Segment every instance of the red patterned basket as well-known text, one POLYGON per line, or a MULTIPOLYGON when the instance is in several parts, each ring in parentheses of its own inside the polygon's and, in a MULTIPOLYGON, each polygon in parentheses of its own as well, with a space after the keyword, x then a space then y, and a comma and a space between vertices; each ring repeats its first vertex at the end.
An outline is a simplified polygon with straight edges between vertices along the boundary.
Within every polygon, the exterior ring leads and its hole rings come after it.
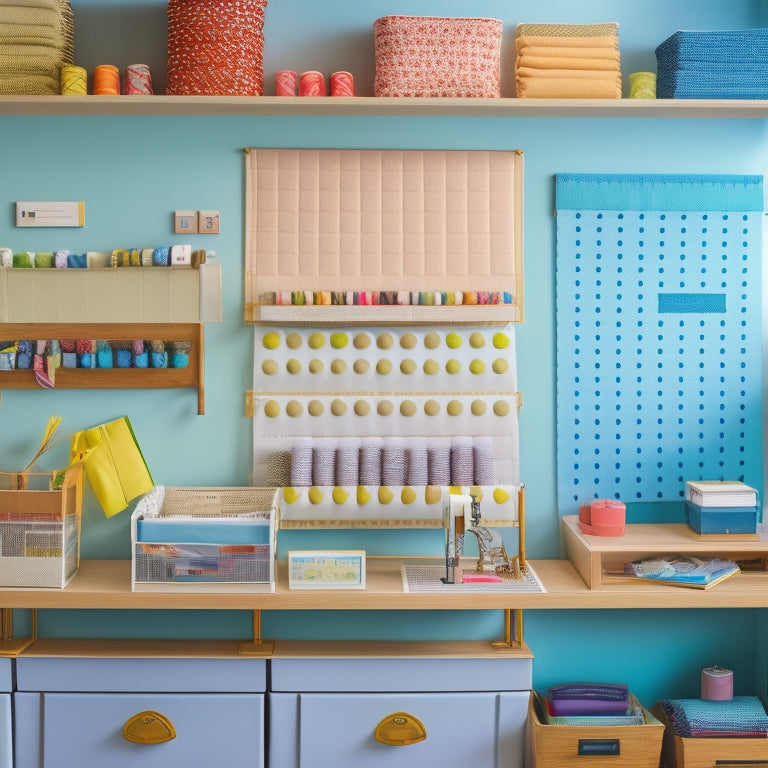
POLYGON ((500 57, 503 26, 501 20, 486 18, 460 18, 404 16, 385 16, 374 21, 375 64, 374 96, 387 97, 461 97, 500 98, 500 57))
POLYGON ((170 0, 167 10, 168 26, 168 48, 166 93, 173 95, 264 95, 263 61, 264 47, 263 25, 267 0, 170 0))

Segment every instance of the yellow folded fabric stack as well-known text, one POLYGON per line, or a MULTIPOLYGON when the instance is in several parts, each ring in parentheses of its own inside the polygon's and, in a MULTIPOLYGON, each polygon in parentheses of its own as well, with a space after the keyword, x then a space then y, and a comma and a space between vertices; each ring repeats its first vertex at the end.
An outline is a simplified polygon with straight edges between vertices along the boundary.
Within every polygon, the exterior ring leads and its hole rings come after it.
POLYGON ((515 33, 515 52, 516 96, 522 98, 622 98, 622 88, 618 39, 618 23, 588 24, 522 24, 517 25, 515 33))
POLYGON ((60 93, 60 69, 65 64, 72 64, 74 60, 74 22, 72 9, 69 0, 0 0, 0 95, 44 95, 60 93))

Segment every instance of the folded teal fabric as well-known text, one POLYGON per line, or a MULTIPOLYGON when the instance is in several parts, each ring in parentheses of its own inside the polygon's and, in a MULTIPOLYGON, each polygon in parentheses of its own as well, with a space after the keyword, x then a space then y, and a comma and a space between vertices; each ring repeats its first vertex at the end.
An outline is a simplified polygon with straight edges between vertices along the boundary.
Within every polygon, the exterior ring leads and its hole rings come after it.
POLYGON ((660 705, 674 727, 678 735, 683 737, 702 736, 768 736, 768 717, 762 703, 757 697, 745 696, 737 696, 730 700, 718 701, 699 699, 670 699, 660 700, 660 705))

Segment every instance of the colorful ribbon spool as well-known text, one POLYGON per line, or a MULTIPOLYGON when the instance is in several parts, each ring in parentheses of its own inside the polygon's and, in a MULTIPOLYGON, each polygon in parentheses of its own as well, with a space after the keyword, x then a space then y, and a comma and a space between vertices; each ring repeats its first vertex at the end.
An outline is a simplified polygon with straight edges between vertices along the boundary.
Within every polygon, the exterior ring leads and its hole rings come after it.
POLYGON ((339 71, 331 74, 330 79, 330 95, 337 97, 350 97, 354 96, 354 80, 352 74, 346 71, 339 71))
POLYGON ((301 73, 299 80, 299 96, 327 96, 327 91, 326 84, 324 76, 320 71, 308 71, 301 73))
POLYGON ((93 78, 93 91, 94 95, 120 95, 120 77, 118 68, 113 65, 100 65, 95 67, 93 78))
POLYGON ((134 64, 126 67, 124 90, 125 95, 153 95, 153 90, 151 74, 148 65, 142 64, 134 64))
POLYGON ((60 72, 60 91, 62 95, 87 95, 87 72, 85 68, 73 65, 63 65, 60 72))
POLYGON ((281 70, 275 73, 275 92, 276 96, 290 97, 297 95, 298 77, 297 72, 290 70, 281 70))

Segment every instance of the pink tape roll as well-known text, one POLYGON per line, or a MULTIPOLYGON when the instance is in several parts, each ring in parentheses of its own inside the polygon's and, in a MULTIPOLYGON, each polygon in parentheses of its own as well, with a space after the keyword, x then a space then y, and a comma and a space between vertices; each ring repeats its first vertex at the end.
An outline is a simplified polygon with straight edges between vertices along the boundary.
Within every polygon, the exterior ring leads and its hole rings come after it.
POLYGON ((275 73, 275 90, 276 96, 296 96, 297 92, 298 76, 296 72, 291 70, 281 70, 275 73))
POLYGON ((733 697, 733 671, 716 666, 703 669, 701 675, 701 698, 707 700, 720 701, 731 700, 733 697))

